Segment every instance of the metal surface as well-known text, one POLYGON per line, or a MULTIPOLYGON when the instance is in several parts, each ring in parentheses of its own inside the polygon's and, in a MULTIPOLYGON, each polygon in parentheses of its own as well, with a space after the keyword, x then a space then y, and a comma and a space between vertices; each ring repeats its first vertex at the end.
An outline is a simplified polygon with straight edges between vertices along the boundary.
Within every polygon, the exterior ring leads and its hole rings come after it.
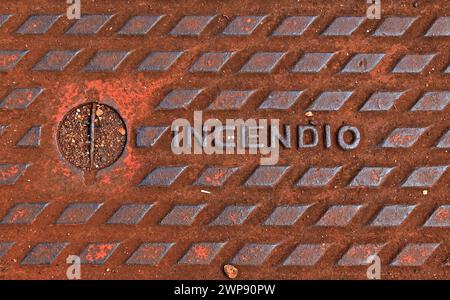
POLYGON ((65 2, 3 0, 0 9, 0 278, 66 278, 67 256, 80 255, 83 279, 167 279, 201 279, 226 278, 222 266, 230 264, 237 268, 239 279, 366 278, 367 256, 377 254, 381 260, 381 277, 387 279, 450 278, 449 102, 450 98, 450 4, 447 0, 423 1, 382 1, 381 20, 366 19, 366 1, 117 1, 82 1, 82 19, 67 20, 65 2), (194 110, 203 110, 203 118, 234 119, 271 118, 291 127, 291 148, 282 148, 276 166, 260 166, 260 155, 174 155, 171 150, 171 122, 179 117, 193 121, 194 110), (125 121, 128 140, 123 154, 114 164, 101 170, 87 183, 83 172, 66 161, 57 148, 58 125, 70 110, 90 101, 113 107, 125 121), (304 147, 299 147, 298 126, 318 137, 304 140, 304 147))

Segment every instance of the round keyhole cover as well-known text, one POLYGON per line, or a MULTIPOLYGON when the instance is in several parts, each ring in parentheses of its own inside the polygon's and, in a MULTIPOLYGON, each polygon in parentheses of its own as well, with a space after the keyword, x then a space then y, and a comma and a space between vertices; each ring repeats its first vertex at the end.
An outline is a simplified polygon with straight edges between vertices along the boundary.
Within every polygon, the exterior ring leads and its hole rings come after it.
POLYGON ((58 131, 57 138, 59 149, 63 157, 74 166, 85 171, 93 171, 105 168, 113 164, 120 157, 124 150, 127 140, 127 131, 125 123, 117 111, 108 105, 93 102, 84 104, 73 109, 68 112, 60 123, 58 131))

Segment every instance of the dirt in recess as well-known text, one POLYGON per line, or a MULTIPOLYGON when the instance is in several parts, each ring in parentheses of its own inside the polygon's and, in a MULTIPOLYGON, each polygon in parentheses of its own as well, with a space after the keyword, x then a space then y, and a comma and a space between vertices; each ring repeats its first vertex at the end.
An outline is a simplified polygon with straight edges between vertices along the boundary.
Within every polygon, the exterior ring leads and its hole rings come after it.
POLYGON ((126 143, 126 132, 125 125, 123 121, 115 110, 108 106, 100 104, 93 104, 96 106, 95 111, 94 128, 95 135, 94 144, 93 167, 96 169, 100 169, 108 167, 118 159, 122 153, 126 143))
POLYGON ((69 162, 80 169, 87 170, 90 168, 90 125, 91 105, 84 105, 69 112, 61 123, 58 133, 58 137, 59 147, 62 154, 69 162))
POLYGON ((58 133, 58 140, 60 150, 65 159, 75 166, 83 170, 97 170, 105 168, 111 165, 119 158, 122 153, 126 143, 126 128, 124 122, 116 111, 107 105, 95 103, 88 103, 74 109, 67 114, 61 123, 58 133))

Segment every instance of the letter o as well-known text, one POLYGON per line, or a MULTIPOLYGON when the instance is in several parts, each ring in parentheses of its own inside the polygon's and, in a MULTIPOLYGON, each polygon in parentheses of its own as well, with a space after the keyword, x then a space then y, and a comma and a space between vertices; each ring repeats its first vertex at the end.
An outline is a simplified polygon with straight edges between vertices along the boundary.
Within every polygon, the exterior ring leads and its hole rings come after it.
POLYGON ((346 150, 351 150, 356 148, 359 144, 361 139, 361 135, 359 131, 356 127, 346 125, 341 127, 338 132, 338 143, 340 147, 346 150), (349 144, 345 141, 344 136, 347 131, 351 132, 353 135, 353 139, 352 143, 349 144))

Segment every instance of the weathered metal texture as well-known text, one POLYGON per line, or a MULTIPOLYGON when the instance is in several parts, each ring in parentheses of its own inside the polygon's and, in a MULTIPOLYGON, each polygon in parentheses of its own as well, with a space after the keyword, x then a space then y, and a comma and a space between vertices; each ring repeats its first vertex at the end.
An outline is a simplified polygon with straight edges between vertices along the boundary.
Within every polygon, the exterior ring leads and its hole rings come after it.
POLYGON ((449 158, 450 47, 450 4, 447 0, 425 1, 382 1, 381 20, 367 20, 365 1, 195 1, 82 1, 82 19, 67 20, 65 3, 3 0, 0 11, 0 278, 66 278, 67 256, 80 255, 82 278, 223 279, 223 264, 236 265, 240 279, 365 278, 370 254, 379 255, 382 279, 450 279, 450 247, 448 233, 450 225, 449 158), (193 110, 203 110, 203 118, 227 119, 272 118, 291 126, 292 148, 282 148, 277 165, 260 166, 260 155, 175 155, 171 150, 171 122, 179 117, 193 121, 193 110), (124 153, 112 166, 98 171, 93 181, 86 181, 84 173, 67 162, 59 152, 56 139, 59 122, 72 109, 88 102, 105 103, 119 112, 127 127, 127 144, 124 153), (299 149, 295 133, 299 124, 318 134, 317 144, 299 149), (337 130, 344 125, 358 129, 357 148, 345 144, 346 134, 337 130))

